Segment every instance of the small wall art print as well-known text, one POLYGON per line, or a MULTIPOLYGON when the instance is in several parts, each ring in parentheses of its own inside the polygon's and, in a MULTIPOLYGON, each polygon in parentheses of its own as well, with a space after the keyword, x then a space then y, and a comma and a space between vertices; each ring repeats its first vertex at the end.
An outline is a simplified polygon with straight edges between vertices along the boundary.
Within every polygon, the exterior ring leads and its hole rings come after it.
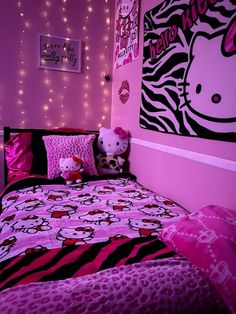
POLYGON ((236 73, 236 5, 234 0, 201 0, 174 0, 163 2, 145 14, 144 21, 143 71, 142 76, 142 98, 140 112, 140 124, 142 128, 168 133, 187 136, 193 136, 211 139, 236 142, 236 95, 235 91, 236 73))
POLYGON ((39 34, 39 67, 41 68, 61 71, 76 72, 81 73, 81 42, 78 40, 60 37, 39 34))
POLYGON ((123 65, 127 64, 131 62, 138 57, 138 40, 139 18, 139 0, 116 0, 116 10, 115 33, 115 69, 123 65))

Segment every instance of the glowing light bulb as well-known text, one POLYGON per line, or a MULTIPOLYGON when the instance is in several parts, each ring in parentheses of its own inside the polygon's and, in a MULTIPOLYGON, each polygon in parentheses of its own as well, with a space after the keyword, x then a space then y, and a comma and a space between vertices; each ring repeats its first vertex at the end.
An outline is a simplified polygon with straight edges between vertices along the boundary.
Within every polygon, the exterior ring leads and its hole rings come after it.
POLYGON ((103 90, 104 95, 108 95, 109 91, 106 89, 103 90))
POLYGON ((47 11, 43 11, 42 14, 42 15, 45 19, 48 15, 47 11))
POLYGON ((63 22, 67 23, 66 22, 68 21, 67 17, 63 17, 63 22))
POLYGON ((21 12, 20 15, 22 18, 24 15, 24 13, 21 12))
POLYGON ((106 82, 102 81, 100 83, 103 87, 105 83, 106 82))
POLYGON ((110 18, 108 16, 106 19, 106 24, 109 25, 110 25, 110 18))
POLYGON ((49 102, 52 103, 53 101, 53 99, 51 98, 49 98, 49 102))
POLYGON ((17 92, 21 95, 25 94, 23 93, 25 92, 21 89, 17 92))
POLYGON ((50 80, 49 79, 45 79, 44 81, 45 85, 50 85, 50 80))
POLYGON ((107 119, 106 118, 103 114, 102 119, 103 120, 107 119))
POLYGON ((88 10, 89 12, 93 12, 93 8, 90 6, 89 5, 88 10))
POLYGON ((86 45, 85 48, 86 52, 87 51, 89 50, 89 46, 86 45))
POLYGON ((46 111, 48 111, 49 107, 47 104, 43 106, 43 110, 46 111))
POLYGON ((99 128, 103 125, 101 123, 98 123, 98 128, 99 128))

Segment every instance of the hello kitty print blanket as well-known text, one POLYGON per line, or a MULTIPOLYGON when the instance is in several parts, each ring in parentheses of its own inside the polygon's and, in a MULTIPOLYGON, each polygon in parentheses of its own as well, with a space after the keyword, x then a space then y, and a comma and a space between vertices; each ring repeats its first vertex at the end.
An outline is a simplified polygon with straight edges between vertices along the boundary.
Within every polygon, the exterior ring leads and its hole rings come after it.
POLYGON ((156 236, 164 226, 186 214, 185 210, 172 201, 154 193, 146 189, 137 183, 127 178, 93 181, 69 186, 61 185, 37 185, 13 191, 4 196, 2 200, 2 208, 0 238, 0 261, 23 253, 27 250, 38 248, 52 249, 60 247, 69 247, 108 241, 113 238, 130 238, 156 236))

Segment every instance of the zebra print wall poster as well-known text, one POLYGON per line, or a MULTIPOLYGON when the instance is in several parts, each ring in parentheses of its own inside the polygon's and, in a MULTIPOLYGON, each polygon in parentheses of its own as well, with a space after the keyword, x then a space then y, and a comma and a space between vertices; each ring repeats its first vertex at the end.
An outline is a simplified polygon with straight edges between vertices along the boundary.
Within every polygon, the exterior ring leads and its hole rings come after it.
POLYGON ((146 13, 144 17, 144 39, 142 85, 142 98, 140 112, 140 127, 166 133, 236 142, 236 4, 235 0, 166 0, 146 13))

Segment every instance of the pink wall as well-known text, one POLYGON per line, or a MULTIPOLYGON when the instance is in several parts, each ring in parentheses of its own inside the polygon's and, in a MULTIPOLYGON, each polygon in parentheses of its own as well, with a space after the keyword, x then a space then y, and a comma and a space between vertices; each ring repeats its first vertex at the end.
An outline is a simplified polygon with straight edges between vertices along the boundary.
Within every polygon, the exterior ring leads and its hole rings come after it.
MULTIPOLYGON (((111 88, 111 83, 104 80, 104 73, 111 73, 113 41, 113 26, 111 17, 114 13, 114 2, 110 0, 35 0, 9 0, 0 2, 0 36, 1 40, 0 77, 0 129, 4 126, 34 128, 49 128, 65 126, 70 127, 80 127, 88 129, 98 129, 101 123, 105 126, 110 126, 111 88), (39 33, 82 40, 82 73, 77 73, 45 70, 37 68, 38 37, 39 33)), ((1 179, 3 176, 3 164, 1 161, 0 165, 1 179)), ((0 150, 0 159, 2 160, 3 147, 1 143, 0 150)), ((0 188, 4 181, 0 180, 0 188)))
MULTIPOLYGON (((134 61, 113 71, 112 102, 112 114, 111 123, 112 127, 120 125, 127 129, 131 132, 133 138, 163 145, 203 154, 212 162, 211 156, 220 157, 219 163, 222 168, 204 164, 195 160, 195 161, 135 144, 131 143, 131 152, 130 157, 131 171, 137 175, 139 182, 158 192, 171 198, 191 210, 195 210, 205 204, 213 203, 233 208, 236 208, 236 198, 235 194, 236 180, 236 144, 198 138, 193 138, 160 133, 142 129, 139 125, 139 114, 141 97, 142 55, 143 33, 143 17, 145 12, 157 5, 161 1, 151 0, 141 1, 140 28, 140 33, 139 37, 140 41, 139 57, 134 61), (130 85, 130 98, 126 104, 122 104, 118 97, 118 91, 123 80, 128 80, 130 85), (223 169, 228 160, 233 161, 232 165, 233 171, 223 169)), ((195 158, 201 161, 203 156, 198 154, 195 158)))
POLYGON ((90 129, 97 129, 99 124, 110 125, 111 83, 104 80, 104 74, 111 72, 112 35, 109 20, 110 16, 113 12, 113 5, 112 1, 58 0, 39 0, 35 1, 29 0, 9 0, 0 2, 0 36, 1 40, 0 77, 0 126, 29 127, 39 128, 60 126, 83 127, 90 129), (82 74, 76 73, 46 70, 37 68, 38 33, 83 40, 82 74), (89 50, 84 50, 87 45, 89 50))

